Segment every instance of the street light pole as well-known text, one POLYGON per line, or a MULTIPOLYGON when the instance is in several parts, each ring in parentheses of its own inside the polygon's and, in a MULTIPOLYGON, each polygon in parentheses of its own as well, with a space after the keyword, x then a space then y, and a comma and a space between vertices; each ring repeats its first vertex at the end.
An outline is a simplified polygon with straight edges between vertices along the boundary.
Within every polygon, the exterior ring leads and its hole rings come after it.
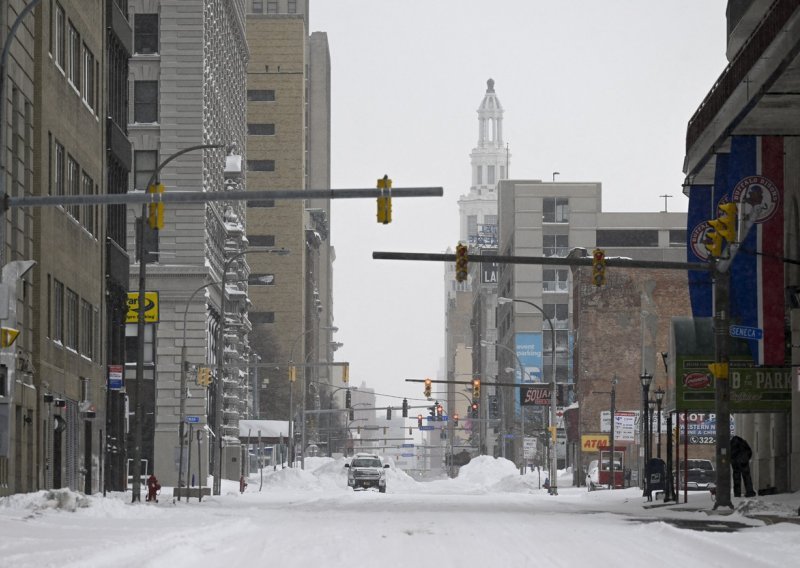
MULTIPOLYGON (((143 410, 141 398, 141 385, 144 374, 144 349, 146 294, 146 269, 147 261, 144 240, 147 215, 147 203, 142 203, 141 215, 138 221, 140 226, 139 237, 136 247, 139 264, 139 284, 137 318, 137 346, 136 379, 134 390, 135 407, 134 414, 134 439, 132 457, 132 502, 141 502, 141 472, 142 418, 143 410)), ((159 173, 165 166, 178 157, 188 152, 202 149, 225 148, 225 144, 203 144, 189 147, 172 154, 155 168, 148 181, 147 188, 151 187, 157 181, 159 173)))
POLYGON ((662 404, 665 392, 661 387, 658 387, 655 392, 655 399, 657 407, 657 458, 661 460, 661 414, 662 404))
POLYGON ((214 495, 221 495, 221 482, 223 467, 222 453, 223 449, 222 417, 224 392, 224 344, 225 322, 225 306, 227 294, 226 285, 227 273, 231 265, 236 261, 247 254, 264 253, 272 253, 285 255, 290 252, 286 249, 246 249, 238 252, 226 259, 223 265, 222 275, 220 283, 220 313, 217 337, 217 371, 214 383, 214 429, 217 441, 216 462, 217 475, 215 475, 213 491, 214 495))
POLYGON ((648 412, 649 389, 653 376, 645 370, 640 376, 640 382, 642 386, 643 399, 643 417, 641 437, 644 445, 644 464, 642 468, 643 485, 644 491, 643 495, 648 495, 648 486, 647 471, 649 455, 648 445, 649 441, 648 412))
POLYGON ((557 400, 556 367, 556 350, 555 329, 551 319, 540 306, 530 301, 514 298, 497 297, 498 304, 504 304, 510 302, 524 303, 538 310, 549 325, 551 334, 551 373, 552 377, 551 392, 550 419, 550 425, 552 429, 549 439, 550 459, 550 487, 548 491, 550 495, 558 495, 557 480, 556 434, 557 422, 557 400))

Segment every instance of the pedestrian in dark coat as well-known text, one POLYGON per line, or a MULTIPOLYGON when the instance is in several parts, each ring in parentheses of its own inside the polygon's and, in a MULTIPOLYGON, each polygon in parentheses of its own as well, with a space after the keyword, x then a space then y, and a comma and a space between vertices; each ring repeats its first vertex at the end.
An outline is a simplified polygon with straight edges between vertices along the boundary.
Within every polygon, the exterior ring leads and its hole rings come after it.
POLYGON ((753 497, 757 495, 753 489, 752 479, 750 471, 749 462, 752 456, 752 451, 748 443, 742 438, 738 436, 733 436, 730 441, 731 465, 733 473, 733 492, 735 497, 741 497, 741 482, 744 481, 745 493, 745 497, 753 497))

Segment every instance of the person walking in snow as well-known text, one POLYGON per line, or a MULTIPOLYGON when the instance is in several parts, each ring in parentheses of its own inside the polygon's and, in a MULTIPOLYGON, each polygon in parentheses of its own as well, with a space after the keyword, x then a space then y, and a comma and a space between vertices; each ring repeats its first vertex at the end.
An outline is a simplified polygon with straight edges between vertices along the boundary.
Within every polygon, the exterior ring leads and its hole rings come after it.
POLYGON ((748 443, 742 438, 738 436, 733 436, 730 441, 730 445, 731 465, 733 473, 733 489, 734 497, 741 497, 741 482, 744 481, 745 493, 745 497, 752 497, 757 496, 753 488, 749 464, 752 455, 752 451, 748 443))

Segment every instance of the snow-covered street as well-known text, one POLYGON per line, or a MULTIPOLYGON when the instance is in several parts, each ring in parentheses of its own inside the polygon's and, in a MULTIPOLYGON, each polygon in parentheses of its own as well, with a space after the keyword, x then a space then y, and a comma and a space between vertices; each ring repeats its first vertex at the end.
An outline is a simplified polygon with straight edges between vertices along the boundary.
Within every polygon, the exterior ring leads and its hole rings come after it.
POLYGON ((639 489, 587 492, 585 488, 569 487, 566 474, 560 481, 559 496, 548 495, 535 475, 520 476, 511 462, 481 456, 462 468, 458 478, 419 483, 400 470, 388 469, 387 494, 374 491, 355 492, 347 487, 344 460, 317 458, 307 460, 306 469, 279 469, 251 477, 245 494, 239 494, 237 483, 225 482, 222 496, 173 503, 169 488, 163 488, 158 503, 129 504, 130 494, 86 497, 66 491, 11 496, 0 500, 0 567, 163 567, 167 568, 227 566, 432 566, 438 567, 503 566, 781 566, 794 566, 800 553, 800 525, 788 522, 767 524, 752 515, 757 512, 796 519, 800 494, 781 495, 751 500, 735 499, 736 511, 713 513, 708 493, 691 494, 689 504, 647 508, 639 489), (707 530, 681 529, 681 523, 700 522, 707 530))

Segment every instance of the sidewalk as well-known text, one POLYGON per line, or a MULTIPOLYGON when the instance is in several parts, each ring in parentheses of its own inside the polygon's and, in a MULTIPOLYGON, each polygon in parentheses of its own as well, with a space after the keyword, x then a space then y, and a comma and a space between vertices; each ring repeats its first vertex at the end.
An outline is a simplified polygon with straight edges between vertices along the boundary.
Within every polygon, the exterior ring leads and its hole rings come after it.
POLYGON ((670 502, 666 503, 655 499, 651 502, 644 502, 643 508, 647 510, 661 510, 665 512, 698 512, 710 515, 720 515, 724 516, 737 514, 769 524, 774 524, 784 522, 800 524, 800 492, 743 498, 732 497, 733 509, 722 507, 714 509, 714 500, 708 491, 689 491, 688 496, 688 502, 683 502, 685 493, 681 492, 679 496, 679 502, 670 502))

